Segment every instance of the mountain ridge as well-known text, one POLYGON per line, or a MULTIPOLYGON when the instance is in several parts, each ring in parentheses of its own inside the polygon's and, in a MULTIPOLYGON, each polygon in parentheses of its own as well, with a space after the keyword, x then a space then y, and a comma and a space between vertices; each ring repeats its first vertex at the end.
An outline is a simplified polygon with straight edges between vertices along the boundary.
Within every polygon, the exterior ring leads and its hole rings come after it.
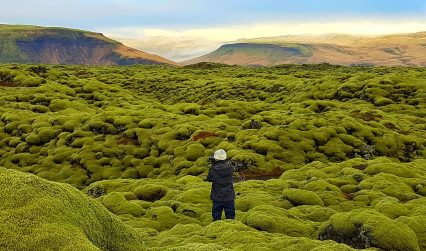
POLYGON ((413 66, 426 66, 426 32, 416 32, 418 33, 396 34, 392 34, 380 36, 366 36, 342 34, 327 34, 315 36, 305 35, 293 35, 273 37, 268 37, 248 39, 240 39, 235 42, 223 45, 216 50, 206 55, 179 63, 185 65, 202 62, 223 63, 227 64, 272 66, 282 64, 307 64, 328 63, 340 65, 373 65, 394 66, 398 65, 413 66), (292 51, 290 54, 286 53, 292 51))
POLYGON ((32 63, 55 64, 72 64, 95 65, 120 65, 143 64, 165 64, 176 65, 173 61, 164 58, 154 54, 151 54, 128 47, 119 42, 104 36, 103 34, 84 30, 56 27, 49 27, 26 25, 12 25, 0 24, 0 63, 32 63))

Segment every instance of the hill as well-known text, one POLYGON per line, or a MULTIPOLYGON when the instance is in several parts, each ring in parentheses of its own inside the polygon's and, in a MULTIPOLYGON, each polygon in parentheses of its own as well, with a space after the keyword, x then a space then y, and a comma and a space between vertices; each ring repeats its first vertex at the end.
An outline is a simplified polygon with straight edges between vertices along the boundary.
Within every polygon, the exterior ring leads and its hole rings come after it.
POLYGON ((0 226, 0 249, 12 249, 22 239, 26 245, 45 245, 55 250, 78 242, 88 249, 118 250, 117 243, 137 247, 132 240, 142 239, 145 246, 153 250, 295 250, 426 250, 426 119, 426 70, 422 67, 386 67, 318 65, 282 65, 275 67, 246 67, 209 63, 202 63, 185 67, 149 66, 0 65, 0 166, 18 171, 0 170, 1 221, 0 226), (236 221, 211 222, 210 182, 206 182, 208 158, 218 148, 225 149, 232 164, 241 168, 241 173, 235 173, 236 221), (43 233, 52 234, 44 229, 55 229, 48 243, 43 233), (70 186, 46 181, 42 179, 73 185, 80 192, 70 186), (115 215, 106 214, 105 208, 115 215))
POLYGON ((342 65, 377 65, 386 66, 409 65, 426 66, 426 32, 418 32, 420 33, 390 35, 374 37, 333 34, 318 36, 286 36, 265 38, 247 39, 240 40, 236 43, 227 44, 222 46, 218 49, 204 56, 183 62, 182 64, 186 65, 205 61, 208 62, 243 65, 260 65, 269 66, 283 64, 307 64, 326 63, 342 65))
POLYGON ((174 64, 174 62, 158 56, 127 47, 120 43, 106 37, 99 33, 73 29, 50 27, 15 25, 0 25, 0 63, 33 63, 56 64, 73 64, 96 65, 120 65, 143 64, 174 64))

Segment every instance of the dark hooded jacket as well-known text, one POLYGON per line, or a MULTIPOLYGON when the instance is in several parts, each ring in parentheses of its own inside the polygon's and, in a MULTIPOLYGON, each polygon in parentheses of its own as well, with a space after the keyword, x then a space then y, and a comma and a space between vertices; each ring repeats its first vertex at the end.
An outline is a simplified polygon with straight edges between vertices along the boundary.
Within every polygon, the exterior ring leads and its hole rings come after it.
POLYGON ((207 178, 208 181, 212 182, 212 187, 210 196, 211 200, 219 202, 232 202, 235 198, 235 194, 233 184, 233 175, 234 167, 225 161, 216 161, 213 165, 209 170, 207 178))

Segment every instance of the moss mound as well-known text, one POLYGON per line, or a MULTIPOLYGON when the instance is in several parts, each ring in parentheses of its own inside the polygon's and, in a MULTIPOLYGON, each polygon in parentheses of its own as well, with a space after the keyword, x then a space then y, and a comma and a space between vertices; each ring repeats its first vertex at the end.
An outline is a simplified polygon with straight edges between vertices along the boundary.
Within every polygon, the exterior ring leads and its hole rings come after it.
POLYGON ((315 223, 305 220, 300 219, 292 215, 284 209, 271 206, 257 206, 250 210, 243 218, 243 222, 248 225, 256 229, 273 233, 282 233, 291 236, 299 237, 303 236, 310 237, 314 232, 315 223))
POLYGON ((143 239, 131 228, 123 223, 98 203, 92 200, 76 189, 68 185, 47 181, 36 176, 6 169, 0 168, 0 241, 2 249, 15 250, 144 250, 143 239))
POLYGON ((339 244, 332 241, 323 241, 311 240, 307 238, 300 238, 292 237, 281 234, 271 234, 259 231, 253 228, 247 226, 238 221, 227 221, 217 221, 212 223, 207 226, 203 227, 191 224, 180 224, 169 230, 165 231, 150 239, 147 243, 155 250, 184 250, 183 247, 187 250, 288 250, 292 251, 303 250, 329 250, 333 251, 348 250, 354 250, 343 244, 339 244))
POLYGON ((416 234, 408 226, 392 220, 375 211, 371 210, 358 209, 350 212, 336 214, 331 217, 329 222, 325 224, 324 228, 319 235, 320 240, 331 239, 336 241, 345 243, 356 248, 364 248, 375 247, 387 250, 397 250, 416 251, 420 250, 416 234))
POLYGON ((283 198, 290 201, 292 204, 296 206, 301 205, 317 205, 324 206, 324 204, 320 197, 315 193, 311 191, 299 189, 287 189, 283 191, 283 198))

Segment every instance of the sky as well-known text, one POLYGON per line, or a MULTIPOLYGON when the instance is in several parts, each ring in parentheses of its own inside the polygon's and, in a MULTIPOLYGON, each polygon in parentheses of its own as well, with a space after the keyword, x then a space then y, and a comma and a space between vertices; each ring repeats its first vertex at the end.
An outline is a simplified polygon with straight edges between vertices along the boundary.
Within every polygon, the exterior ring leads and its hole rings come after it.
POLYGON ((275 0, 110 0, 1 0, 0 23, 13 24, 33 24, 37 25, 69 27, 101 32, 124 43, 146 51, 159 54, 179 61, 208 52, 224 43, 244 38, 249 38, 295 34, 312 34, 335 33, 363 34, 368 35, 426 31, 426 0, 275 0))

